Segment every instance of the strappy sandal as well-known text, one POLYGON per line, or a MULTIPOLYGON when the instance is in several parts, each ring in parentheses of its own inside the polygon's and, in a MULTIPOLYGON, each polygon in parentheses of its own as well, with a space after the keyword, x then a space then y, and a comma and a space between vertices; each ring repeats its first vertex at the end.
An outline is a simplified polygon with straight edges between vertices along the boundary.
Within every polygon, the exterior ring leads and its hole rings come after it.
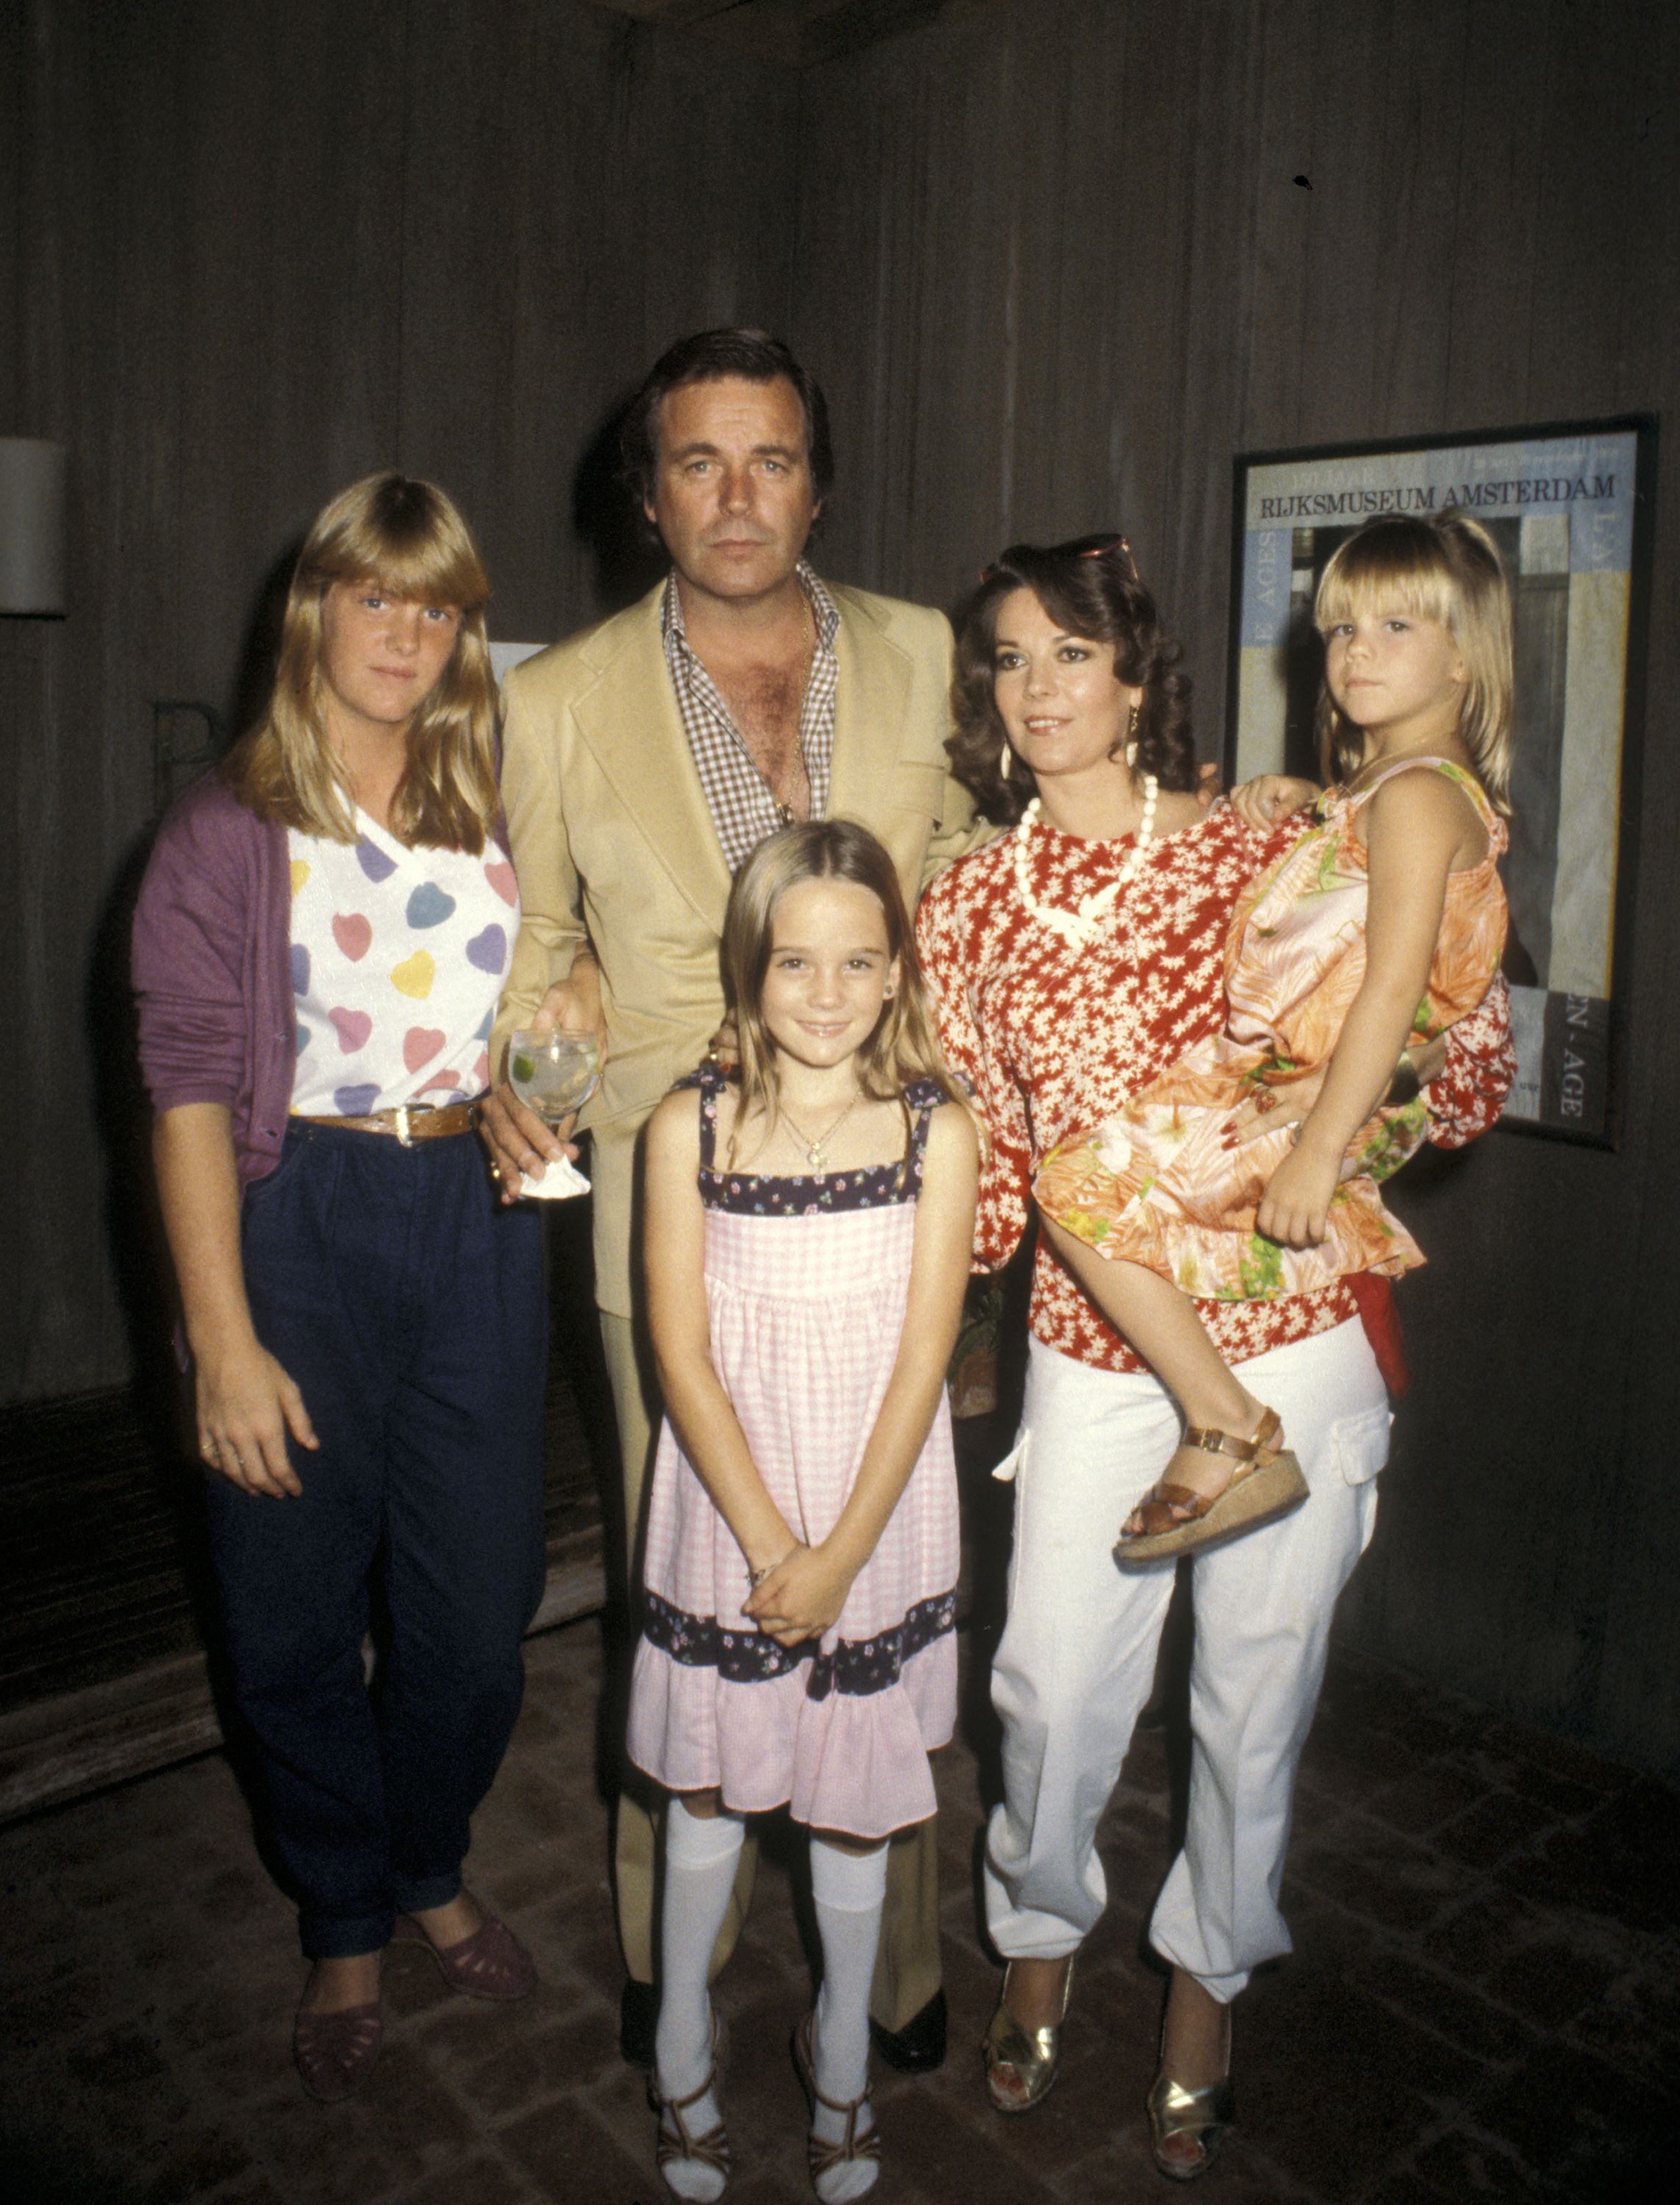
POLYGON ((1161 2038, 1161 2063, 1146 2099, 1153 2156, 1158 2170, 1168 2178, 1181 2182, 1196 2179, 1207 2172, 1235 2123, 1234 2091, 1230 2072, 1231 2059, 1230 2016, 1228 2006, 1225 2015, 1226 2073, 1213 2083, 1193 2090, 1170 2079, 1164 2066, 1167 2020, 1163 2013, 1161 2038), (1171 2139, 1189 2138, 1197 2148, 1195 2157, 1170 2154, 1166 2148, 1171 2139))
POLYGON ((1234 2089, 1229 2075, 1199 2089, 1186 2089, 1161 2072, 1155 2077, 1146 2101, 1150 2128, 1152 2154, 1158 2170, 1169 2178, 1183 2182, 1196 2179, 1207 2172, 1235 2122, 1234 2089), (1189 2137, 1198 2146, 1199 2156, 1192 2160, 1167 2154, 1167 2141, 1180 2137, 1189 2137))
POLYGON ((1123 1567, 1202 1550, 1245 1533, 1292 1511, 1308 1498, 1309 1489, 1296 1455, 1276 1443, 1281 1436, 1280 1419, 1268 1407, 1253 1436, 1246 1440, 1213 1428, 1186 1428, 1181 1445, 1235 1458, 1239 1465, 1226 1486, 1212 1498, 1177 1483, 1158 1483, 1139 1505, 1144 1524, 1138 1534, 1121 1537, 1113 1548, 1114 1560, 1123 1567))
POLYGON ((300 2008, 294 2018, 293 2058, 304 2088, 310 2096, 324 2105, 341 2102, 350 2096, 369 2074, 377 2058, 383 2037, 382 2006, 377 2000, 334 2011, 309 2011, 300 2008))
POLYGON ((874 2121, 860 2137, 856 2131, 858 2114, 869 2102, 868 2089, 852 2101, 837 2101, 828 2098, 817 2089, 810 2047, 812 2016, 807 2012, 794 2031, 792 2048, 794 2063, 813 2120, 818 2105, 846 2119, 845 2134, 841 2141, 830 2143, 810 2132, 807 2138, 807 2164, 812 2184, 820 2201, 824 2196, 821 2178, 841 2166, 867 2160, 879 2166, 881 2153, 879 2131, 874 2121))
POLYGON ((531 1994, 539 1980, 532 1958, 510 1929, 496 1916, 486 1914, 478 1929, 448 1947, 439 1947, 426 1937, 421 1926, 409 1916, 399 1916, 393 1942, 419 1946, 430 1955, 450 1987, 470 1996, 513 2001, 531 1994))
POLYGON ((986 2092, 993 2108, 1006 2115, 1023 2113, 1039 2104, 1053 2087, 1060 2061, 1062 2027, 1067 2012, 1075 1954, 1070 1954, 1063 1983, 1060 2012, 1057 2023, 1030 2030, 1018 2022, 1007 2005, 1011 1964, 1006 1966, 1000 2000, 982 2042, 981 2050, 986 2070, 986 2092), (1012 2070, 1022 2085, 1018 2095, 1000 2092, 993 2078, 1000 2067, 1012 2070))
POLYGON ((709 2092, 721 2095, 720 2077, 727 2060, 727 2025, 714 2012, 711 2066, 699 2088, 680 2098, 667 2097, 659 2090, 656 2067, 648 2081, 648 2099, 658 2119, 655 2158, 662 2178, 674 2196, 692 2203, 671 2181, 670 2170, 680 2162, 694 2162, 714 2172, 726 2186, 732 2166, 725 2124, 721 2118, 711 2129, 698 2136, 692 2135, 684 2117, 686 2110, 699 2102, 709 2092))

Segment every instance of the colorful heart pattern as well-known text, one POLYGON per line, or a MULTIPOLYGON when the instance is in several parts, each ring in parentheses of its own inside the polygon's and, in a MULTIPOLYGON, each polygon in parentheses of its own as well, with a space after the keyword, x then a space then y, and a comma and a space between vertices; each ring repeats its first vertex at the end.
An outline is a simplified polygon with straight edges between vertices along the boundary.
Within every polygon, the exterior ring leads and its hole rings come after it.
POLYGON ((408 925, 418 931, 442 924, 456 909, 456 900, 432 882, 428 881, 415 889, 408 898, 405 914, 408 925))
POLYGON ((448 1037, 442 1030, 412 1027, 405 1033, 403 1040, 403 1056, 406 1067, 410 1073, 417 1073, 444 1048, 448 1037))
POLYGON ((366 835, 362 835, 355 847, 355 854, 364 873, 370 881, 377 884, 387 880, 396 870, 396 862, 378 848, 366 835))
POLYGON ((496 990, 510 964, 519 900, 513 867, 495 845, 481 854, 398 849, 376 823, 359 818, 359 839, 352 845, 324 843, 293 833, 289 874, 296 906, 289 959, 298 1060, 307 1051, 312 1070, 300 1068, 293 1099, 298 1110, 362 1116, 406 1097, 444 1102, 477 1092, 489 1082, 488 1048, 496 1014, 496 990), (334 1085, 333 1055, 344 1062, 334 1085))
POLYGON ((501 975, 507 962, 508 945, 506 932, 500 924, 491 924, 466 944, 466 954, 468 962, 477 969, 494 977, 501 975))
POLYGON ((331 922, 331 930, 335 941, 342 954, 352 962, 358 962, 365 955, 372 939, 372 929, 370 920, 359 912, 345 914, 334 914, 331 922))
POLYGON ((435 961, 429 952, 421 949, 395 967, 390 973, 391 981, 400 992, 415 1000, 424 1000, 430 994, 436 976, 435 961))

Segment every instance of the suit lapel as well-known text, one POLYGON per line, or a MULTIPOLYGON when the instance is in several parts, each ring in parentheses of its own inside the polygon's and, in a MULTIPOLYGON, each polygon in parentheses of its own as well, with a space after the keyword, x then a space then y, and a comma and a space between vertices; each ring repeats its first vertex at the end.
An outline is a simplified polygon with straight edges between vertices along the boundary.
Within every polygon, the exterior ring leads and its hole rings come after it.
POLYGON ((689 746, 665 658, 660 617, 662 584, 636 607, 620 647, 603 663, 597 679, 577 700, 573 715, 579 734, 626 811, 654 851, 681 894, 711 931, 720 934, 731 879, 689 746))
POLYGON ((879 811, 882 781, 896 764, 901 746, 912 669, 908 657, 882 633, 868 611, 846 591, 829 585, 842 612, 835 645, 838 666, 835 726, 828 816, 871 819, 879 811))

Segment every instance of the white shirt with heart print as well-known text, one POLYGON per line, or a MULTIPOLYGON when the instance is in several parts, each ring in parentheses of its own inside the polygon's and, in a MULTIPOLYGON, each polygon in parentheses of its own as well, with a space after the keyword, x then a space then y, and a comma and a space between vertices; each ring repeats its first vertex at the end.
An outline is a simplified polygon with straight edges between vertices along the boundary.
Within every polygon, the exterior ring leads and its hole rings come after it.
POLYGON ((357 842, 347 844, 288 829, 292 886, 291 959, 299 1046, 291 1107, 294 1114, 357 1116, 407 1103, 444 1104, 472 1099, 488 1086, 488 1041, 519 925, 519 908, 513 865, 492 841, 477 858, 457 850, 406 847, 359 809, 357 842))

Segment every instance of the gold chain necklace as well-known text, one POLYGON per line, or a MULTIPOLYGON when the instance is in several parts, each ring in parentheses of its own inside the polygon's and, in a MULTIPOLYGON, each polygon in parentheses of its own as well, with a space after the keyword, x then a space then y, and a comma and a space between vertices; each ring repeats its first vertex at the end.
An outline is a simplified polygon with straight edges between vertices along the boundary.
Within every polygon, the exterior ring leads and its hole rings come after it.
POLYGON ((776 1104, 777 1115, 784 1120, 798 1141, 806 1144, 806 1160, 818 1177, 825 1175, 828 1163, 827 1145, 855 1108, 860 1098, 860 1093, 854 1093, 843 1109, 821 1136, 813 1138, 798 1122, 779 1098, 776 1104))

